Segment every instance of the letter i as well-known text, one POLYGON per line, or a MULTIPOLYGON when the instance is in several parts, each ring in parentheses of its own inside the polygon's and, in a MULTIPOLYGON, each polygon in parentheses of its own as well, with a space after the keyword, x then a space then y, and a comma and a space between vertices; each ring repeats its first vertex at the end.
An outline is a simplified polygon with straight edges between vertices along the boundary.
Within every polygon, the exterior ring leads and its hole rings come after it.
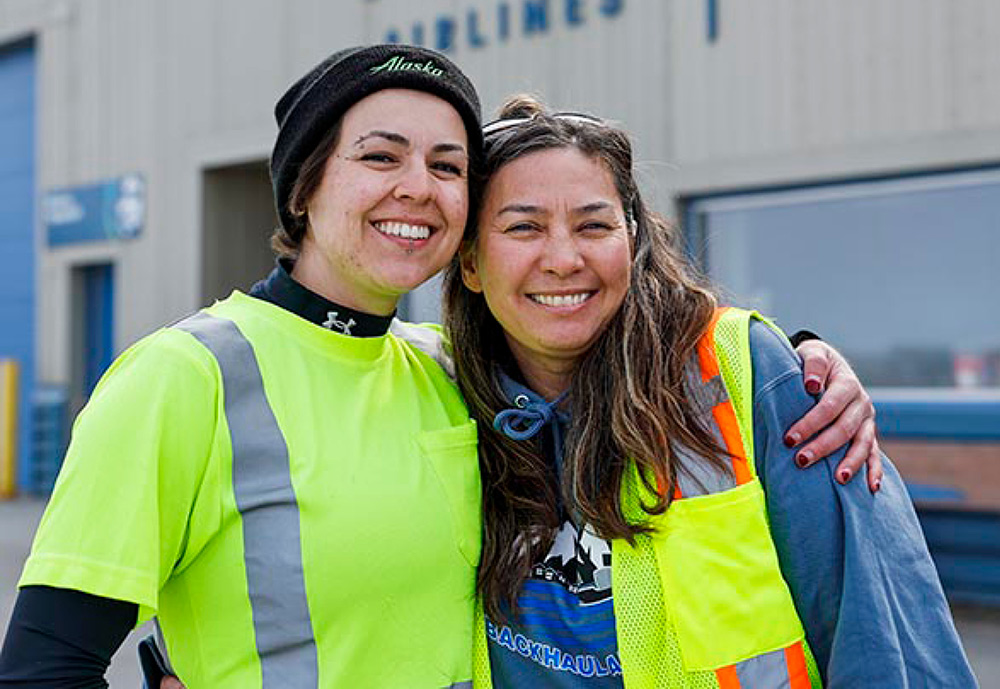
POLYGON ((498 36, 501 41, 505 41, 509 38, 510 30, 510 8, 508 3, 504 2, 498 5, 498 36))

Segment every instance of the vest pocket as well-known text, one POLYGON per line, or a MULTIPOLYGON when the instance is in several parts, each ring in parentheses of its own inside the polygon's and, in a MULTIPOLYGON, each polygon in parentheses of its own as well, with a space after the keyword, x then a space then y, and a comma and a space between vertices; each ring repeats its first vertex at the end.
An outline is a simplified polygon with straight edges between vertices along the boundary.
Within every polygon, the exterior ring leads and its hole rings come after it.
POLYGON ((478 461, 476 424, 473 419, 464 424, 440 430, 420 432, 417 437, 418 445, 431 466, 445 493, 457 545, 464 558, 473 566, 478 566, 481 552, 482 494, 478 461))
POLYGON ((674 622, 685 670, 712 670, 783 648, 803 639, 804 633, 787 587, 782 577, 767 523, 763 491, 758 480, 754 480, 724 492, 676 500, 657 522, 653 542, 666 605, 674 622))

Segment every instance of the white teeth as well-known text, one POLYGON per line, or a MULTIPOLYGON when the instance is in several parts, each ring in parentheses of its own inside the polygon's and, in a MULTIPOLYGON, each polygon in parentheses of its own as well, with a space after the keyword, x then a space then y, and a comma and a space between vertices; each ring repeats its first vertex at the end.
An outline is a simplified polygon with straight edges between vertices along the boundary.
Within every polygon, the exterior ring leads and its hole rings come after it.
POLYGON ((382 222, 374 224, 377 229, 384 234, 405 238, 420 239, 427 239, 430 235, 430 227, 423 225, 410 225, 405 223, 393 222, 382 222))
POLYGON ((534 294, 528 295, 531 299, 543 305, 556 307, 565 306, 573 306, 585 302, 592 294, 588 292, 568 295, 556 295, 534 294))

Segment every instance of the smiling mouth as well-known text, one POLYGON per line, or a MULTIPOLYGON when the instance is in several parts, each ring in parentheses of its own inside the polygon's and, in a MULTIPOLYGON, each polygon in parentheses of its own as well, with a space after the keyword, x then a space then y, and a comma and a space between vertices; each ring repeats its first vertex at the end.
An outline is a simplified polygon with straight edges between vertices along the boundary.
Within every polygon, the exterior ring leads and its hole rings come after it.
POLYGON ((377 222, 372 224, 378 232, 387 236, 404 239, 421 240, 429 238, 432 232, 430 226, 424 225, 414 225, 398 222, 377 222))
POLYGON ((555 295, 543 294, 527 294, 528 298, 537 303, 546 306, 556 307, 575 306, 583 303, 592 297, 597 292, 593 291, 589 291, 572 294, 555 295))

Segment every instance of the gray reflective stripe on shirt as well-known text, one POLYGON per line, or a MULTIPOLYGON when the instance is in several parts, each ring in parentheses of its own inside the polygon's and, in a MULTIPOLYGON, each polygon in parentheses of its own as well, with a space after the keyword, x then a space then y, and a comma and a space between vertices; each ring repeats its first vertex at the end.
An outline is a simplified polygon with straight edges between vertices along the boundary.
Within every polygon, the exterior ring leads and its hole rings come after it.
POLYGON ((784 648, 739 662, 734 667, 742 687, 747 687, 773 689, 789 689, 791 685, 784 648))
MULTIPOLYGON (((682 496, 691 497, 716 493, 735 488, 737 484, 734 475, 730 472, 721 471, 698 454, 678 443, 672 443, 671 446, 678 461, 678 469, 677 479, 682 496)), ((699 415, 707 420, 706 427, 719 447, 726 448, 725 440, 712 414, 712 408, 730 399, 721 377, 717 375, 707 381, 702 380, 701 370, 694 354, 685 368, 686 385, 685 389, 699 415)))
POLYGON ((318 660, 306 595, 302 563, 299 510, 291 479, 287 447, 266 396, 260 371, 251 345, 232 321, 211 316, 201 312, 173 326, 191 334, 213 353, 218 363, 223 381, 225 412, 232 444, 234 491, 243 526, 245 566, 257 648, 260 659, 264 688, 315 688, 318 684, 318 660))
MULTIPOLYGON (((737 483, 734 475, 730 472, 725 472, 709 462, 701 455, 696 453, 680 443, 671 442, 671 447, 678 461, 677 480, 682 496, 686 498, 722 492, 736 487, 737 483)), ((721 447, 726 447, 720 436, 717 440, 721 447)))
POLYGON ((691 396, 691 401, 700 413, 710 413, 715 406, 730 400, 728 393, 721 375, 717 375, 706 381, 703 380, 701 370, 695 354, 685 366, 686 390, 691 396))
POLYGON ((442 689, 472 689, 473 685, 473 681, 464 681, 462 682, 454 683, 442 689))

